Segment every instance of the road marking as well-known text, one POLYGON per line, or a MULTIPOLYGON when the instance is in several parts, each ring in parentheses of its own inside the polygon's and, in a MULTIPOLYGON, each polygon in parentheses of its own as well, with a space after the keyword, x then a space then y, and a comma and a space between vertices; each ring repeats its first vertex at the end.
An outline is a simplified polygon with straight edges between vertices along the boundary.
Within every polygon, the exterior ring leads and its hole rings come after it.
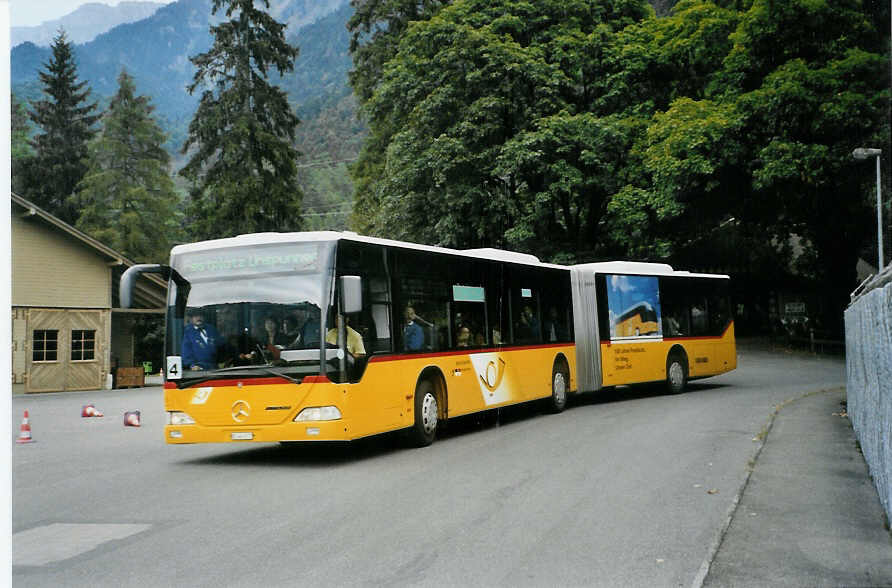
POLYGON ((15 533, 12 538, 12 565, 17 566, 39 566, 61 561, 86 553, 107 542, 123 539, 146 530, 152 526, 148 524, 76 524, 55 523, 15 533))

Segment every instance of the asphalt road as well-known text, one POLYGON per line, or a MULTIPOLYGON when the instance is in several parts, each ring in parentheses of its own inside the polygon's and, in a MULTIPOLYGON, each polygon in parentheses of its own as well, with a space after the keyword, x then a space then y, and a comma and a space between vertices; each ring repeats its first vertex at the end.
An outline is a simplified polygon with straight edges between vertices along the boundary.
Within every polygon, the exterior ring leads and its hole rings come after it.
POLYGON ((17 435, 23 410, 29 409, 34 443, 13 446, 13 583, 18 586, 392 586, 691 586, 709 555, 756 449, 754 441, 778 403, 812 390, 839 387, 846 383, 843 360, 741 349, 738 371, 692 384, 683 395, 667 396, 658 388, 635 388, 578 397, 562 415, 546 415, 529 406, 503 410, 500 419, 459 420, 429 448, 405 449, 396 435, 340 446, 217 445, 169 446, 164 444, 161 388, 21 396, 13 398, 13 430, 17 435), (123 412, 140 409, 142 427, 123 427, 123 412), (91 402, 106 414, 103 418, 80 418, 81 406, 91 402))

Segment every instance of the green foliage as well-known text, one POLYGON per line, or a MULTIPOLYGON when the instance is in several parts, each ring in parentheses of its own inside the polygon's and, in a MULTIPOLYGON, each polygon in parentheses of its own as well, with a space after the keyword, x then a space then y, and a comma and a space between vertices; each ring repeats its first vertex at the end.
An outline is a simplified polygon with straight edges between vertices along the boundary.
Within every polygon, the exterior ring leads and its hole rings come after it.
POLYGON ((353 226, 361 231, 457 247, 491 245, 531 251, 547 259, 571 260, 608 256, 680 261, 702 267, 731 266, 773 277, 792 270, 822 280, 839 311, 859 253, 869 243, 870 177, 850 156, 853 147, 886 145, 889 134, 888 7, 851 0, 739 0, 660 3, 660 19, 643 2, 599 0, 521 2, 464 0, 441 4, 404 4, 372 1, 354 19, 354 42, 363 52, 352 80, 371 133, 352 172, 356 191, 353 226), (792 259, 793 243, 811 253, 792 259))
POLYGON ((395 56, 402 36, 406 31, 410 22, 427 20, 435 14, 444 6, 450 4, 449 0, 351 0, 350 4, 354 9, 354 14, 347 23, 347 27, 351 34, 350 49, 355 69, 350 73, 350 83, 361 103, 365 103, 371 96, 383 73, 384 65, 395 56))
POLYGON ((29 141, 31 129, 28 119, 28 112, 24 105, 18 99, 14 92, 11 96, 11 119, 10 123, 11 139, 11 168, 12 190, 17 193, 23 193, 26 188, 24 185, 23 168, 34 153, 29 141))
POLYGON ((605 145, 620 147, 629 145, 629 124, 594 111, 605 93, 606 61, 603 56, 619 31, 651 14, 646 2, 490 2, 462 0, 448 6, 428 20, 409 25, 395 56, 385 64, 381 78, 364 107, 372 134, 353 170, 357 190, 356 205, 363 215, 359 230, 451 246, 494 246, 536 251, 547 257, 590 247, 606 208, 606 198, 617 186, 622 149, 604 150, 605 145))
POLYGON ((14 161, 22 159, 33 155, 33 150, 29 143, 29 138, 31 130, 28 120, 28 113, 26 108, 18 99, 15 94, 11 94, 11 119, 10 123, 11 135, 11 156, 14 161))
MULTIPOLYGON (((877 53, 885 46, 875 28, 876 16, 868 14, 859 2, 807 0, 784 2, 757 0, 733 19, 738 23, 728 39, 733 42, 720 66, 704 79, 704 99, 675 98, 666 111, 655 115, 637 148, 642 152, 648 185, 663 198, 674 200, 684 208, 675 221, 657 227, 689 235, 692 227, 715 227, 732 217, 742 236, 741 248, 763 248, 773 242, 776 253, 774 263, 820 280, 835 312, 840 311, 854 283, 854 266, 871 227, 869 189, 855 178, 864 176, 850 156, 853 147, 883 142, 889 131, 888 57, 877 53), (793 265, 789 242, 799 243, 809 254, 800 256, 793 265)), ((700 242, 713 238, 707 229, 700 242)), ((676 251, 690 244, 677 241, 676 251)))
MULTIPOLYGON (((204 87, 198 108, 189 127, 189 136, 181 151, 192 156, 180 173, 193 182, 187 214, 190 218, 190 233, 198 238, 215 238, 250 232, 298 230, 301 195, 296 179, 298 153, 292 146, 299 121, 290 108, 285 93, 268 82, 269 70, 274 68, 280 76, 292 70, 298 51, 284 39, 284 25, 253 5, 253 0, 213 0, 214 13, 225 5, 226 21, 210 28, 215 42, 209 51, 191 59, 197 70, 188 92, 204 87)), ((263 0, 262 5, 269 9, 269 1, 263 0)))
POLYGON ((139 262, 161 262, 166 260, 171 245, 180 235, 180 202, 168 172, 170 158, 162 146, 166 138, 152 115, 153 108, 148 97, 136 95, 133 78, 124 71, 118 77, 119 89, 102 120, 102 129, 89 145, 90 167, 80 184, 79 200, 82 207, 76 227, 139 262))
POLYGON ((21 175, 21 189, 25 196, 43 208, 65 221, 73 224, 77 217, 78 205, 75 189, 87 169, 87 143, 95 132, 93 127, 99 116, 92 113, 96 108, 96 103, 86 103, 90 93, 85 82, 77 82, 77 69, 71 47, 63 30, 59 32, 52 45, 52 56, 39 74, 45 99, 32 103, 31 119, 40 129, 32 143, 36 155, 23 163, 21 175))

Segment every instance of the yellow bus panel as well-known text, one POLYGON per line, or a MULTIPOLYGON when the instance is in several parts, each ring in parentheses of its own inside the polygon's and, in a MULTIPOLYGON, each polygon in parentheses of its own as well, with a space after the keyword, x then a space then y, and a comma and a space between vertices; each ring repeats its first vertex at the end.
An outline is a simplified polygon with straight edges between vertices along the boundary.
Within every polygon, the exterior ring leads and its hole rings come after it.
POLYGON ((551 396, 551 370, 558 355, 565 357, 570 375, 569 390, 576 391, 575 346, 570 343, 503 350, 495 349, 465 352, 372 357, 359 383, 335 383, 321 377, 308 377, 299 385, 280 378, 217 380, 201 387, 177 389, 169 383, 165 390, 165 411, 187 413, 195 424, 170 424, 165 427, 165 440, 170 443, 351 440, 411 426, 414 421, 414 392, 421 374, 434 373, 445 386, 446 398, 441 407, 444 417, 453 417, 551 396), (293 422, 304 408, 336 406, 342 416, 338 420, 293 422))
POLYGON ((666 380, 666 364, 669 353, 676 346, 683 348, 687 358, 689 379, 704 377, 720 374, 736 368, 736 348, 734 334, 734 326, 732 321, 721 337, 677 338, 611 342, 601 341, 601 351, 603 386, 611 386, 660 381, 666 380))

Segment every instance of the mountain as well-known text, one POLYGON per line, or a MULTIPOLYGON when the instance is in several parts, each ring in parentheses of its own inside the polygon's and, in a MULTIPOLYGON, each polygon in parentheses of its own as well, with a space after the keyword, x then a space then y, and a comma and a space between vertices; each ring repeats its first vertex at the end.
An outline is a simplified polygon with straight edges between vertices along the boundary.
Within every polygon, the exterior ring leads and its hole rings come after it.
POLYGON ((47 21, 38 26, 18 27, 10 27, 10 42, 12 47, 27 42, 40 46, 49 46, 60 28, 64 29, 69 39, 75 43, 85 43, 118 25, 138 21, 149 17, 165 4, 155 2, 133 1, 124 1, 115 6, 98 3, 84 4, 71 13, 58 19, 47 21))
MULTIPOLYGON (((111 97, 117 89, 117 76, 123 67, 133 76, 138 92, 152 97, 159 120, 175 141, 181 142, 198 102, 199 95, 189 95, 186 89, 192 80, 195 70, 189 58, 208 50, 213 42, 208 26, 220 21, 220 15, 211 16, 211 0, 180 0, 162 7, 149 17, 137 22, 119 25, 89 42, 75 45, 74 51, 78 65, 79 78, 88 82, 95 98, 111 97)), ((301 48, 294 72, 281 81, 295 106, 333 93, 340 99, 347 91, 347 73, 351 66, 348 50, 349 40, 346 23, 352 12, 346 0, 281 0, 273 7, 280 20, 289 22, 287 38, 301 48), (312 19, 311 24, 298 24, 312 19)), ((38 73, 51 56, 51 50, 31 43, 24 43, 13 48, 11 55, 11 82, 13 91, 21 98, 27 100, 39 97, 38 73)))

